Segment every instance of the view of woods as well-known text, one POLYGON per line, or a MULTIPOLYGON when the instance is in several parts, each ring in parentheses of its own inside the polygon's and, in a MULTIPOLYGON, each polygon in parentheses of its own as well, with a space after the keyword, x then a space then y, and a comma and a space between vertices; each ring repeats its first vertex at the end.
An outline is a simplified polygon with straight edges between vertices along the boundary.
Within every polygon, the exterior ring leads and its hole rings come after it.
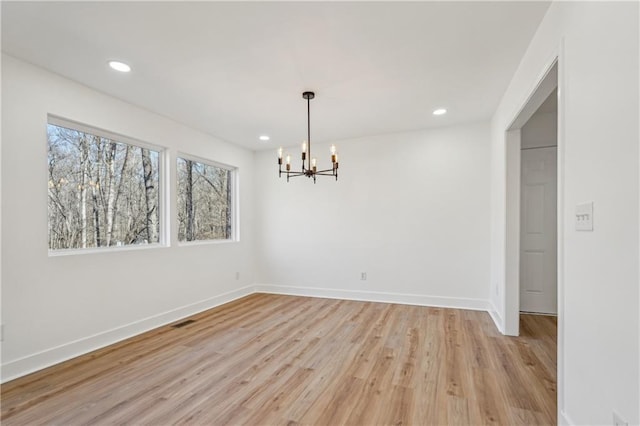
POLYGON ((178 158, 177 171, 178 237, 180 241, 191 241, 215 239, 230 239, 232 235, 231 225, 232 185, 232 172, 227 169, 183 158, 178 158))
POLYGON ((72 129, 49 124, 47 129, 48 139, 48 183, 49 249, 65 249, 116 246, 159 242, 159 217, 158 213, 159 187, 158 152, 72 129))
MULTIPOLYGON (((160 219, 159 214, 159 152, 89 133, 53 124, 47 126, 48 142, 48 182, 49 250, 119 246, 159 242, 160 219)), ((226 168, 178 157, 177 164, 177 211, 178 237, 180 241, 192 241, 231 238, 232 171, 226 168)))

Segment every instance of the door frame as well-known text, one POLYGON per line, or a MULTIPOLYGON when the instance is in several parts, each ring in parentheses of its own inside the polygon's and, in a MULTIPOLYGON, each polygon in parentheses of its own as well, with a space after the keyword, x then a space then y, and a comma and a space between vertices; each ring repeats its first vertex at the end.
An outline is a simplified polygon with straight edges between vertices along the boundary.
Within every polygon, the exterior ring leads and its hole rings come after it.
MULTIPOLYGON (((560 86, 560 63, 558 55, 554 55, 547 65, 536 84, 505 131, 506 151, 506 157, 505 252, 504 334, 515 336, 519 335, 520 297, 520 231, 521 141, 521 128, 530 118, 556 87, 558 88, 558 108, 557 172, 558 181, 557 202, 558 220, 562 212, 561 197, 563 182, 562 173, 563 165, 561 131, 564 127, 561 121, 561 102, 563 91, 560 86)), ((557 221, 558 248, 558 289, 560 289, 561 251, 561 221, 557 221)), ((558 314, 560 314, 560 297, 558 297, 558 314)))
POLYGON ((565 135, 566 73, 564 62, 565 52, 564 37, 556 49, 550 56, 527 96, 517 109, 509 125, 504 128, 506 169, 504 174, 506 199, 505 206, 504 263, 503 322, 502 334, 515 336, 519 335, 519 326, 520 304, 519 299, 520 285, 519 281, 520 217, 520 129, 546 98, 541 96, 543 92, 538 93, 538 89, 548 90, 547 95, 553 91, 548 89, 550 72, 555 69, 558 93, 557 116, 558 121, 557 136, 557 297, 557 396, 558 422, 564 419, 564 324, 564 243, 565 229, 564 224, 565 208, 564 197, 565 179, 564 175, 565 163, 565 135))

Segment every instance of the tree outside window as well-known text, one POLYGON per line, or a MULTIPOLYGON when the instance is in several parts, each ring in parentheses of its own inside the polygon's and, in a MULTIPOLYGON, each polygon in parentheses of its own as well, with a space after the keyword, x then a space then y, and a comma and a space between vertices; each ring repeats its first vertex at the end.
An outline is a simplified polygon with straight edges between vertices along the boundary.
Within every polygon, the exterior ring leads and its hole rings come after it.
POLYGON ((159 151, 130 144, 92 132, 74 129, 72 125, 61 125, 49 123, 47 128, 48 150, 48 186, 49 250, 107 247, 157 243, 160 241, 159 210, 159 151))
POLYGON ((232 197, 233 171, 225 167, 179 157, 177 161, 177 181, 178 235, 179 241, 224 240, 232 239, 232 197))

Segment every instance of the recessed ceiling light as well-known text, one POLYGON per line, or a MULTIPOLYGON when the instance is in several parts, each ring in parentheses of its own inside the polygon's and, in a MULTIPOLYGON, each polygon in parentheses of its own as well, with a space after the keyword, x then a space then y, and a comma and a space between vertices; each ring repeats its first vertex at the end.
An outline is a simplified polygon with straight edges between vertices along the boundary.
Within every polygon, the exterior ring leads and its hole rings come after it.
POLYGON ((119 61, 115 61, 113 60, 108 62, 108 63, 111 68, 120 72, 129 72, 131 71, 131 67, 127 64, 119 61))
POLYGON ((269 141, 270 139, 271 138, 267 135, 263 135, 259 136, 259 138, 261 141, 269 141))
POLYGON ((437 115, 442 115, 446 114, 447 110, 444 108, 440 108, 433 111, 433 115, 439 116, 437 115))

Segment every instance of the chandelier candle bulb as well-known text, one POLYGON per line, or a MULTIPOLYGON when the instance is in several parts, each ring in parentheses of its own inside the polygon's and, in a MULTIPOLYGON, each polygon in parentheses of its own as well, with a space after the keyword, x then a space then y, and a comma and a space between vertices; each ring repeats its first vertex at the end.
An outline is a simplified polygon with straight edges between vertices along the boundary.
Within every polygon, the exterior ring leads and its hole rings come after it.
POLYGON ((331 154, 334 155, 336 154, 336 147, 335 145, 331 145, 330 150, 331 154))
POLYGON ((313 172, 316 172, 317 170, 316 164, 317 164, 316 158, 312 158, 311 163, 312 168, 313 172))
POLYGON ((278 150, 278 164, 281 165, 282 163, 283 152, 283 148, 281 146, 278 150))

